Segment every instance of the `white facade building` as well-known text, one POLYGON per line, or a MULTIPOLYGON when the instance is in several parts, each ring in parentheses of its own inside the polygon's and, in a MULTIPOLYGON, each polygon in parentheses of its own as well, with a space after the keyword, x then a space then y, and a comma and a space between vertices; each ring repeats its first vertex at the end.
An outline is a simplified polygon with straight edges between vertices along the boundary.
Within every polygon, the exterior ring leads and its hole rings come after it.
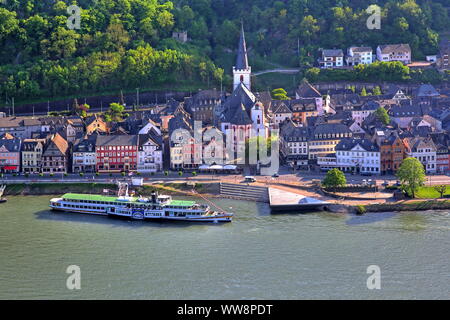
POLYGON ((137 171, 141 173, 149 173, 158 172, 162 171, 163 167, 163 149, 162 140, 154 136, 150 135, 140 135, 139 139, 138 158, 137 171))
POLYGON ((366 64, 364 65, 371 64, 373 61, 373 53, 372 48, 368 47, 350 47, 347 52, 347 60, 346 58, 347 65, 351 66, 355 66, 361 64, 366 64))
POLYGON ((345 172, 363 173, 376 175, 380 174, 381 156, 379 147, 377 145, 366 139, 343 139, 336 147, 336 163, 338 168, 345 172))
POLYGON ((418 138, 414 138, 409 141, 411 148, 411 152, 410 156, 419 160, 422 164, 427 173, 437 173, 437 150, 436 146, 431 138, 424 138, 420 137, 418 138))

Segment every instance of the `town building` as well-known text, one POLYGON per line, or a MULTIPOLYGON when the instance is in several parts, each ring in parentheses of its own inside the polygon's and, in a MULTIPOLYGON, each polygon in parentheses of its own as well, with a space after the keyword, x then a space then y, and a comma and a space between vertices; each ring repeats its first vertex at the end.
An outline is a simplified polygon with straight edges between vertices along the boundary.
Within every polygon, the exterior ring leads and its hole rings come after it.
POLYGON ((371 47, 352 47, 348 48, 346 61, 348 66, 356 66, 360 64, 366 64, 364 65, 371 64, 373 61, 373 51, 371 47))
POLYGON ((33 132, 37 132, 41 130, 41 122, 37 119, 25 117, 0 117, 0 134, 8 133, 15 137, 25 139, 31 138, 33 132))
MULTIPOLYGON (((323 115, 331 112, 330 105, 331 99, 329 95, 323 95, 304 78, 296 91, 296 100, 305 100, 301 102, 303 103, 307 102, 309 104, 311 101, 311 99, 314 99, 316 106, 316 110, 318 113, 318 115, 323 115)), ((292 108, 293 112, 296 111, 292 108)))
POLYGON ((362 106, 355 108, 351 111, 352 117, 352 119, 359 125, 357 126, 361 126, 364 121, 379 108, 380 108, 380 104, 376 102, 372 101, 371 101, 364 103, 362 106))
POLYGON ((281 125, 280 130, 280 153, 286 164, 293 168, 304 169, 309 169, 309 160, 308 156, 309 152, 308 147, 308 141, 310 133, 308 128, 300 126, 292 121, 288 119, 281 125))
POLYGON ((271 104, 274 109, 272 122, 278 125, 286 120, 291 119, 293 118, 293 114, 291 110, 288 105, 290 104, 290 101, 275 101, 271 104))
POLYGON ((401 165, 404 159, 407 158, 410 152, 409 147, 407 140, 401 139, 395 131, 388 136, 386 136, 380 141, 381 163, 381 174, 395 174, 401 165))
POLYGON ((21 171, 24 173, 41 173, 42 169, 42 157, 45 145, 46 145, 46 139, 24 139, 22 146, 22 166, 21 171))
POLYGON ((410 146, 410 156, 415 158, 419 160, 423 165, 425 170, 428 174, 437 172, 437 149, 435 144, 431 138, 416 137, 414 138, 409 138, 408 142, 410 146))
POLYGON ((21 158, 21 151, 22 139, 14 137, 13 139, 7 138, 0 139, 0 173, 16 173, 20 172, 21 158))
POLYGON ((377 48, 377 58, 379 61, 386 62, 399 61, 406 65, 411 63, 412 56, 411 49, 409 44, 394 44, 390 45, 379 45, 377 48))
POLYGON ((191 114, 194 121, 201 121, 203 125, 210 125, 215 123, 216 117, 216 112, 220 107, 223 101, 223 97, 221 92, 215 89, 211 90, 204 90, 200 91, 193 96, 185 99, 185 106, 186 110, 191 114))
POLYGON ((137 171, 141 173, 154 173, 162 171, 163 167, 163 141, 160 131, 159 134, 156 130, 152 130, 147 134, 143 134, 139 135, 138 156, 137 171))
POLYGON ((106 121, 101 117, 96 114, 94 114, 86 119, 85 122, 86 129, 85 130, 86 135, 90 135, 94 133, 108 133, 109 131, 109 127, 106 121))
MULTIPOLYGON (((318 101, 314 98, 300 98, 302 99, 290 100, 290 108, 292 111, 292 117, 294 121, 300 123, 305 126, 309 125, 308 124, 308 118, 315 117, 319 116, 318 105, 318 101)), ((322 102, 319 102, 319 106, 320 104, 322 102)))
POLYGON ((397 123, 400 128, 404 129, 408 128, 411 122, 415 118, 419 118, 423 116, 422 109, 419 105, 401 104, 403 105, 394 105, 388 112, 389 116, 397 123))
POLYGON ((80 139, 78 139, 74 142, 72 150, 72 173, 96 173, 96 161, 97 157, 96 152, 96 146, 97 134, 90 134, 92 135, 87 135, 80 139))
POLYGON ((97 172, 103 173, 137 172, 138 152, 138 135, 112 135, 106 136, 98 135, 96 141, 96 160, 97 172))
POLYGON ((53 134, 50 140, 45 147, 42 157, 42 173, 67 173, 68 171, 69 160, 70 154, 69 145, 66 139, 65 139, 58 133, 53 134))
POLYGON ((320 68, 336 68, 343 67, 344 65, 344 54, 342 49, 325 49, 321 51, 321 56, 318 60, 318 61, 320 68))
POLYGON ((342 139, 348 138, 352 138, 353 134, 346 124, 336 124, 324 123, 315 126, 312 131, 309 141, 309 159, 314 160, 321 156, 335 153, 335 148, 339 143, 342 139))
POLYGON ((437 59, 436 63, 438 70, 444 72, 442 71, 450 70, 450 39, 442 39, 440 43, 439 53, 437 59))
POLYGON ((368 139, 343 139, 336 147, 336 162, 338 167, 345 172, 353 172, 357 174, 369 174, 376 175, 380 174, 380 150, 378 146, 368 139))
POLYGON ((437 169, 437 173, 444 174, 450 171, 450 151, 448 145, 438 144, 436 146, 437 151, 436 152, 437 159, 436 163, 437 169))
POLYGON ((184 113, 180 113, 169 121, 169 144, 170 168, 173 170, 179 170, 188 167, 194 167, 201 164, 201 157, 194 158, 195 155, 200 156, 201 152, 198 146, 189 152, 189 156, 183 153, 190 147, 185 147, 185 145, 189 145, 195 142, 193 139, 193 127, 190 121, 189 115, 184 113))

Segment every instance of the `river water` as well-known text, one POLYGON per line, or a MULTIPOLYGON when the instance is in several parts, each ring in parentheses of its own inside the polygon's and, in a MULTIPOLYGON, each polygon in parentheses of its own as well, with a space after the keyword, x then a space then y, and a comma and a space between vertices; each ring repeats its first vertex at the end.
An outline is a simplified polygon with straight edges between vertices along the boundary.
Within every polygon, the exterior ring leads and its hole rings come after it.
POLYGON ((427 212, 392 214, 371 214, 361 217, 323 213, 303 215, 270 215, 267 205, 233 200, 221 200, 217 202, 221 207, 233 210, 236 214, 234 222, 226 225, 140 222, 47 211, 49 196, 36 197, 10 197, 8 203, 0 205, 0 299, 450 299, 450 212, 427 212), (67 267, 75 264, 81 269, 81 289, 71 291, 66 288, 67 267), (381 290, 367 289, 367 267, 377 265, 381 270, 381 290))

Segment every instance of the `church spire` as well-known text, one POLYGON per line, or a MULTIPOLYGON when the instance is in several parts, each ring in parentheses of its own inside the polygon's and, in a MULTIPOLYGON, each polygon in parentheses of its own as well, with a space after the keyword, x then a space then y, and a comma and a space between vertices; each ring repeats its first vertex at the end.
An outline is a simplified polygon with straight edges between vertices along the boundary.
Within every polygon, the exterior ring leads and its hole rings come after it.
POLYGON ((248 57, 246 43, 244 30, 243 23, 242 24, 237 57, 236 64, 233 68, 233 75, 234 79, 233 84, 233 88, 234 90, 242 84, 247 87, 248 90, 251 90, 251 68, 248 62, 248 57))
POLYGON ((239 42, 238 52, 235 69, 244 70, 249 68, 247 52, 246 43, 244 30, 243 23, 241 25, 241 32, 239 42))

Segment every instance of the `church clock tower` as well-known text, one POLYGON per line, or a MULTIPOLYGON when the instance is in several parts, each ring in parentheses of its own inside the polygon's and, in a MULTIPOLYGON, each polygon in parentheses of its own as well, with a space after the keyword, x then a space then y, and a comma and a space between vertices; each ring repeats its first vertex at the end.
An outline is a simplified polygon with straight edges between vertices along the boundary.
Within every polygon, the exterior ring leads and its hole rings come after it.
POLYGON ((234 91, 242 82, 251 92, 251 68, 249 65, 245 37, 244 29, 242 24, 237 57, 236 64, 233 68, 233 79, 234 77, 233 86, 234 91))

